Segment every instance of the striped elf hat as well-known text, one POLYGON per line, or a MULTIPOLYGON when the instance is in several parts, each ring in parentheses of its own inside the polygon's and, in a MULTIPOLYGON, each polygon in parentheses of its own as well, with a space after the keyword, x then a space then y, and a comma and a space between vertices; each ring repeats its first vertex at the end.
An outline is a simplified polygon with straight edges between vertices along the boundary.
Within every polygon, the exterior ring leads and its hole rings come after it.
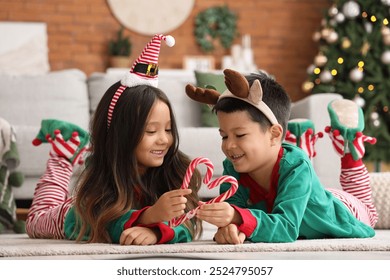
POLYGON ((160 51, 161 45, 161 41, 164 40, 166 44, 170 47, 175 46, 175 41, 174 37, 169 35, 165 36, 161 34, 156 34, 152 39, 145 47, 140 55, 134 62, 130 70, 121 80, 121 86, 117 90, 112 99, 109 107, 107 119, 107 123, 108 129, 111 122, 114 109, 117 102, 119 98, 125 89, 129 87, 140 85, 150 85, 156 87, 158 86, 158 59, 160 51))

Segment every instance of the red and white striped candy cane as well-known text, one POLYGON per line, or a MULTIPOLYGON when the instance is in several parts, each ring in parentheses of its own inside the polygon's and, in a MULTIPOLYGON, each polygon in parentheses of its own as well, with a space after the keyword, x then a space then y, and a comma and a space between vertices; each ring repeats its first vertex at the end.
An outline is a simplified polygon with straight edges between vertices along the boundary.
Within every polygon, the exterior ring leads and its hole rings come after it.
POLYGON ((235 194, 238 188, 238 183, 236 178, 232 176, 229 176, 225 175, 218 178, 213 181, 208 185, 208 189, 212 189, 226 182, 231 184, 231 188, 227 190, 227 191, 212 199, 204 203, 206 204, 210 204, 216 202, 216 203, 225 201, 225 200, 229 198, 235 194))
MULTIPOLYGON (((194 159, 193 159, 187 169, 186 172, 183 182, 181 186, 181 189, 187 189, 189 186, 191 178, 197 166, 201 164, 205 164, 207 168, 207 170, 204 178, 203 181, 205 184, 208 184, 212 177, 213 173, 214 167, 212 163, 208 158, 202 157, 198 157, 194 159)), ((190 219, 195 215, 196 211, 194 211, 198 208, 196 208, 178 217, 174 218, 168 222, 169 226, 174 227, 184 222, 185 220, 190 219)))
MULTIPOLYGON (((216 179, 210 183, 206 186, 210 189, 214 188, 226 182, 231 184, 231 188, 225 192, 218 196, 206 202, 205 203, 205 204, 209 204, 217 202, 222 202, 235 194, 238 188, 238 184, 237 179, 231 176, 224 175, 216 179)), ((173 219, 169 222, 169 226, 174 227, 175 227, 194 217, 196 213, 200 206, 197 207, 182 215, 178 217, 173 219)))
POLYGON ((181 184, 181 189, 187 189, 189 186, 190 181, 193 174, 197 166, 201 164, 205 164, 207 168, 207 170, 204 178, 203 181, 205 184, 208 184, 212 177, 213 173, 214 167, 211 161, 207 158, 202 157, 198 157, 198 158, 193 159, 190 164, 186 171, 186 172, 182 185, 181 184))

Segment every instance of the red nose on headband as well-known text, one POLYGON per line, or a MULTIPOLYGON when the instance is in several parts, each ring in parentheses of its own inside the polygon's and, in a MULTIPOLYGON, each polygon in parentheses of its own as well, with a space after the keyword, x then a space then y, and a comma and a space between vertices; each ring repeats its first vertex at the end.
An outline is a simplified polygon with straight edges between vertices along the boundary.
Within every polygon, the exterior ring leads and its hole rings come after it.
POLYGON ((156 87, 158 86, 158 60, 162 39, 170 47, 175 45, 175 38, 169 35, 165 36, 161 34, 156 34, 148 44, 146 45, 141 54, 135 61, 132 67, 128 73, 121 79, 121 84, 113 96, 108 109, 107 118, 107 128, 109 128, 111 123, 112 118, 115 107, 121 95, 126 88, 139 85, 150 85, 156 87))

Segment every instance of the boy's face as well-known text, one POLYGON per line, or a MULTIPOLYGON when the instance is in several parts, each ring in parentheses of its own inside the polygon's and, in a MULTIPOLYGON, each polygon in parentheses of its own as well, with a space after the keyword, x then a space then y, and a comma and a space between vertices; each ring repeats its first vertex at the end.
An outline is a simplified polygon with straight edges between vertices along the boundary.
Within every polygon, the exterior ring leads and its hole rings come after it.
POLYGON ((269 128, 265 130, 261 127, 259 123, 252 121, 249 115, 246 111, 241 111, 230 113, 218 112, 217 114, 220 127, 220 134, 222 138, 222 150, 226 156, 233 164, 236 171, 240 173, 247 173, 262 172, 271 168, 271 171, 275 161, 274 159, 275 155, 275 140, 271 133, 269 128))
POLYGON ((158 100, 153 106, 148 117, 143 136, 135 151, 140 170, 141 175, 147 168, 161 166, 166 155, 173 142, 173 137, 171 129, 171 120, 169 107, 162 101, 158 100))

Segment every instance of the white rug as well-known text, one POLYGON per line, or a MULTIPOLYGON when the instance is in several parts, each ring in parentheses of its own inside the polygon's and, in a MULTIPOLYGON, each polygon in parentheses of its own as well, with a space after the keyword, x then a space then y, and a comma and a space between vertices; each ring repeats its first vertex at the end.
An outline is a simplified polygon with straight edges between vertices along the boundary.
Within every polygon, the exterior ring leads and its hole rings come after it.
POLYGON ((0 257, 58 256, 79 255, 118 255, 118 258, 125 254, 149 254, 153 255, 158 254, 183 253, 215 253, 238 252, 303 252, 326 251, 390 251, 390 230, 377 230, 376 236, 372 238, 362 239, 329 239, 307 240, 300 240, 290 243, 246 243, 239 245, 219 245, 209 239, 196 241, 190 243, 154 245, 150 246, 125 246, 109 244, 95 244, 77 243, 73 241, 64 240, 29 239, 25 234, 4 234, 0 235, 0 257))

